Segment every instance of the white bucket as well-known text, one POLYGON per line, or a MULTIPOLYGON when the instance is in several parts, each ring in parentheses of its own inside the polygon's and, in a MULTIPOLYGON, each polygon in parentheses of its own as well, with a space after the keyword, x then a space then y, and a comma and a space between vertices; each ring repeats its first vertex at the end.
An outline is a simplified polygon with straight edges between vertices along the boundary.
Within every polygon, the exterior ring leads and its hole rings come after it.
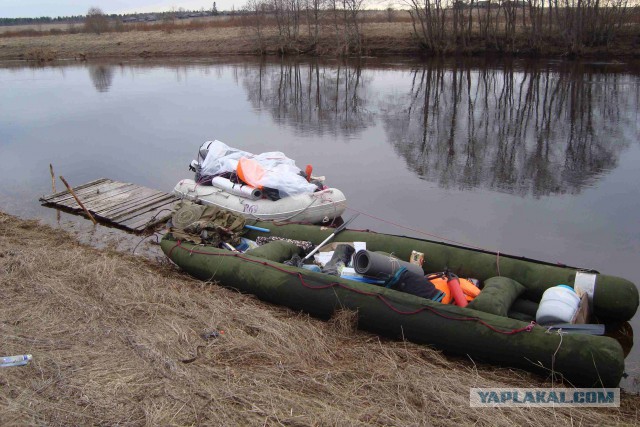
POLYGON ((565 285, 559 285, 548 289, 544 293, 541 299, 536 315, 536 322, 541 325, 548 325, 562 323, 570 323, 579 307, 580 298, 573 289, 565 285))

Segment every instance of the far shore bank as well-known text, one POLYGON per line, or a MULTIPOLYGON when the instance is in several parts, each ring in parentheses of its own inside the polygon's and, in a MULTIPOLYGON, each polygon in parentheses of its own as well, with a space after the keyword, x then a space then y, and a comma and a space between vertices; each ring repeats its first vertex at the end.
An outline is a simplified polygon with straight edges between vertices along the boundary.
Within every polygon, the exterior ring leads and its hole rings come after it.
MULTIPOLYGON (((345 51, 334 34, 326 34, 313 43, 301 36, 296 42, 283 44, 273 28, 264 28, 258 39, 252 27, 243 26, 219 28, 211 27, 194 30, 164 31, 160 30, 148 31, 113 32, 100 34, 86 33, 13 37, 0 37, 0 60, 25 60, 44 62, 61 59, 89 60, 93 59, 120 58, 206 57, 238 55, 301 55, 330 57, 347 56, 392 56, 425 57, 435 56, 421 46, 412 33, 411 24, 404 22, 390 23, 367 23, 362 26, 362 42, 360 55, 345 51)), ((567 51, 566 47, 549 44, 542 48, 533 49, 523 40, 511 45, 508 50, 498 44, 490 46, 482 40, 470 40, 466 48, 447 51, 436 56, 479 56, 483 55, 546 58, 566 58, 633 59, 640 58, 640 46, 635 37, 629 37, 617 42, 613 47, 586 48, 578 55, 567 51)))

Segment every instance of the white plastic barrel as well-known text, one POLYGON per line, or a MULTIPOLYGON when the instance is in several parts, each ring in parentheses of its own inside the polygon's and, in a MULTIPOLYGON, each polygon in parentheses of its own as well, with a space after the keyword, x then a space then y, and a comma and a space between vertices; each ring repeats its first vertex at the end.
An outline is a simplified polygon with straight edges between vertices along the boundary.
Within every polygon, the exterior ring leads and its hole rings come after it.
POLYGON ((572 288, 566 285, 559 285, 550 288, 545 291, 541 299, 536 315, 536 322, 541 325, 549 325, 561 323, 570 323, 579 307, 580 298, 572 288))

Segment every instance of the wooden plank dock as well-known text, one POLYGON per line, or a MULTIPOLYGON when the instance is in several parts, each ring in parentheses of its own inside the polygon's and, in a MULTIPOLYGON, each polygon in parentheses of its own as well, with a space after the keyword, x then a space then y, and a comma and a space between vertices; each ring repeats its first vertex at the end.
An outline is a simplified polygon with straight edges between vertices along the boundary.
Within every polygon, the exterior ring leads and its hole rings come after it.
MULTIPOLYGON (((106 178, 102 178, 73 188, 76 195, 89 212, 100 222, 136 233, 140 233, 158 224, 166 221, 170 218, 172 209, 179 200, 176 196, 156 190, 130 183, 114 181, 106 178)), ((43 205, 61 209, 79 214, 85 214, 68 190, 57 193, 41 197, 40 200, 43 205)))

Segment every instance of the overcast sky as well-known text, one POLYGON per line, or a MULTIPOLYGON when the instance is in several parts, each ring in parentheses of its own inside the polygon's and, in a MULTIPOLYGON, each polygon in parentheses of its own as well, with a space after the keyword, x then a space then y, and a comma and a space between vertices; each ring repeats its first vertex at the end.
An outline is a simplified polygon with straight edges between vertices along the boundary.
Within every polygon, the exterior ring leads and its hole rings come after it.
MULTIPOLYGON (((21 17, 33 17, 48 16, 53 17, 75 15, 84 15, 90 7, 98 7, 106 14, 116 13, 153 12, 168 11, 174 9, 182 8, 189 10, 211 9, 214 1, 202 0, 117 0, 0 0, 0 17, 10 18, 21 17)), ((247 0, 216 0, 217 10, 231 10, 234 5, 236 10, 242 8, 247 0)))

